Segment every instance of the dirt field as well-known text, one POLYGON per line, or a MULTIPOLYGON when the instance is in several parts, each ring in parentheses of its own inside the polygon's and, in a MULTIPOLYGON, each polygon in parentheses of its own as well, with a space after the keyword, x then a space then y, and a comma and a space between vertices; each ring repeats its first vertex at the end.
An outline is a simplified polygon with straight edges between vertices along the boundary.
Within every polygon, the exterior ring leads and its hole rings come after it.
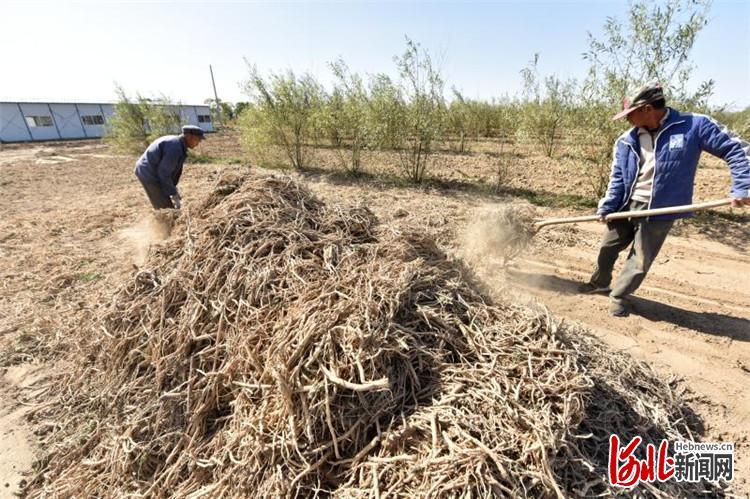
MULTIPOLYGON (((0 374, 0 497, 9 497, 30 467, 35 449, 30 430, 23 423, 24 403, 32 380, 52 368, 68 345, 65 332, 74 331, 77 323, 105 302, 160 235, 149 222, 150 213, 144 194, 132 174, 134 157, 116 154, 97 141, 2 147, 0 156, 0 374)), ((615 349, 628 351, 686 390, 696 413, 705 421, 705 440, 735 442, 735 487, 742 495, 750 494, 750 396, 750 292, 744 284, 750 272, 750 214, 735 211, 732 216, 704 216, 697 222, 678 224, 637 296, 635 314, 625 318, 609 318, 605 296, 581 296, 574 293, 577 283, 589 277, 602 228, 597 223, 547 229, 537 236, 535 246, 508 270, 488 254, 471 264, 490 294, 515 294, 520 301, 539 300, 561 319, 582 322, 615 349)), ((433 235, 444 250, 468 258, 471 248, 462 237, 482 206, 517 200, 506 194, 514 189, 534 189, 542 193, 584 195, 586 186, 571 173, 560 170, 564 164, 529 154, 515 160, 506 183, 505 195, 491 195, 472 188, 405 187, 379 180, 346 181, 322 171, 295 176, 302 179, 325 201, 367 205, 381 220, 397 229, 413 225, 433 235)), ((252 171, 241 159, 233 137, 213 137, 198 151, 212 161, 187 165, 180 187, 188 210, 208 189, 220 172, 229 170, 252 171)), ((446 155, 440 156, 435 173, 445 179, 491 184, 493 176, 491 159, 480 154, 446 155)), ((699 171, 695 201, 726 197, 730 178, 724 165, 711 160, 699 171)), ((537 208, 545 217, 588 213, 584 209, 537 208)), ((370 160, 384 166, 381 173, 394 170, 395 158, 381 157, 370 160)), ((329 152, 323 150, 321 164, 332 164, 329 152)))

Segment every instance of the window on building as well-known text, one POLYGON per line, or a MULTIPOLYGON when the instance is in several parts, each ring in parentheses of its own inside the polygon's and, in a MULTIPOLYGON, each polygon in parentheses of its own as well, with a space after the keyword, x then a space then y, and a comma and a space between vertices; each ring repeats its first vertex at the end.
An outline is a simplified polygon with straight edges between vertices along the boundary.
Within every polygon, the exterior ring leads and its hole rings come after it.
POLYGON ((201 123, 209 123, 212 121, 210 115, 198 115, 198 122, 201 123))
POLYGON ((85 115, 81 117, 82 121, 85 125, 103 125, 104 123, 104 117, 101 115, 85 115))
POLYGON ((42 127, 53 126, 53 122, 51 116, 25 116, 25 119, 29 127, 42 127))

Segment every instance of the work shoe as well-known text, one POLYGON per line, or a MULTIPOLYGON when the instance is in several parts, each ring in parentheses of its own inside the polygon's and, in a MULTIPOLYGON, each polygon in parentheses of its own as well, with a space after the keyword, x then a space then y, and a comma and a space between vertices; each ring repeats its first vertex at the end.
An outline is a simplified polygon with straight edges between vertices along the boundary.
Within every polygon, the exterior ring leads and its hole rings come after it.
POLYGON ((578 292, 584 294, 607 294, 612 290, 607 286, 599 286, 590 282, 586 282, 588 283, 583 283, 578 286, 577 289, 578 292))
POLYGON ((627 317, 630 313, 630 308, 627 303, 621 302, 611 302, 609 309, 609 315, 616 317, 627 317))

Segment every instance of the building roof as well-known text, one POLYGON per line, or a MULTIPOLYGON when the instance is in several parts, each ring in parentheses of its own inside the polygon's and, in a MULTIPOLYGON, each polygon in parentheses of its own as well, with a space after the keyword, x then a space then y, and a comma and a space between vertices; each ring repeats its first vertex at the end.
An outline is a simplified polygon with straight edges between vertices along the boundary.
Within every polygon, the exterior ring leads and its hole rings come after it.
MULTIPOLYGON (((115 105, 119 102, 99 102, 61 101, 26 101, 0 100, 0 104, 57 104, 90 105, 115 105)), ((211 107, 207 104, 161 104, 166 106, 185 107, 211 107)))

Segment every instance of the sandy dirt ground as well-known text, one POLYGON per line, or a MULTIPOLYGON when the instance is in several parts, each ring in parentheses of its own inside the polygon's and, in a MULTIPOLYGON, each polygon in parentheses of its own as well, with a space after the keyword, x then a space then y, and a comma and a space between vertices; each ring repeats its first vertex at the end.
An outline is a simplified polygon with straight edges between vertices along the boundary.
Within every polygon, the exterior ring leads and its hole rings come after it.
MULTIPOLYGON (((750 273, 750 228, 747 215, 709 218, 700 224, 678 224, 636 298, 635 313, 625 319, 607 316, 607 296, 578 296, 574 286, 589 277, 602 228, 596 223, 549 228, 536 236, 534 246, 507 268, 493 254, 478 254, 464 236, 484 206, 519 200, 462 190, 405 187, 374 181, 347 181, 316 173, 292 175, 307 183, 324 201, 368 205, 382 222, 398 228, 416 227, 433 235, 443 249, 459 257, 465 257, 489 294, 516 296, 518 300, 543 302, 560 320, 581 322, 613 348, 629 352, 681 387, 705 426, 703 440, 735 442, 735 489, 745 497, 750 493, 750 396, 750 291, 744 283, 750 273)), ((70 346, 66 335, 75 334, 77 324, 111 299, 113 292, 144 258, 149 246, 163 237, 152 222, 146 199, 132 174, 134 156, 116 154, 95 140, 74 143, 3 147, 0 151, 0 392, 0 497, 11 497, 38 452, 32 431, 23 421, 35 380, 70 346)), ((215 163, 188 164, 180 187, 188 209, 204 195, 222 171, 259 171, 239 161, 235 164, 215 163)), ((730 178, 721 165, 710 164, 699 172, 696 200, 725 197, 730 178)), ((493 176, 486 164, 472 156, 446 155, 439 160, 448 177, 459 170, 466 176, 493 176)), ((555 162, 532 157, 525 161, 540 165, 539 188, 551 192, 563 185, 555 162)), ((512 184, 530 186, 527 163, 512 172, 512 184)), ((565 209, 537 208, 541 217, 586 213, 565 209)), ((198 152, 216 157, 225 144, 220 139, 198 152)))
POLYGON ((0 381, 0 399, 3 403, 0 407, 0 497, 14 497, 28 472, 32 468, 35 457, 35 449, 32 431, 24 419, 32 406, 23 403, 23 399, 40 393, 34 393, 33 385, 47 373, 49 369, 46 365, 21 364, 4 369, 0 381))

